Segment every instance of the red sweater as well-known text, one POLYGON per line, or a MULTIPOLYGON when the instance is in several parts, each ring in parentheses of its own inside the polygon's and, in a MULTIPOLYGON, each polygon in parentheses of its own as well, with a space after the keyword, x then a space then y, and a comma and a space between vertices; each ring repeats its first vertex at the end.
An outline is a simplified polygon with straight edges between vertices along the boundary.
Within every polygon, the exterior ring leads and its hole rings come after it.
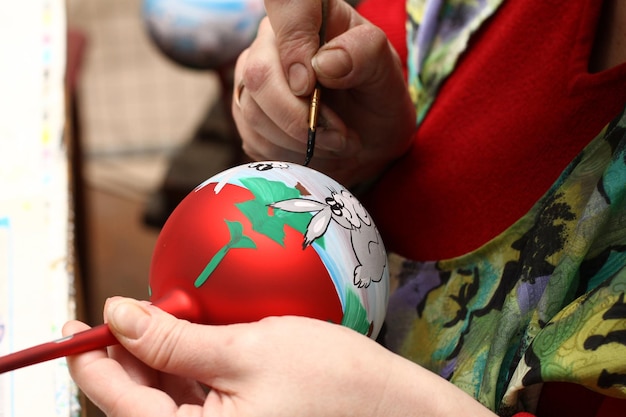
MULTIPOLYGON (((458 256, 476 249, 502 232, 524 215, 549 188, 565 168, 610 120, 617 116, 626 103, 626 65, 591 75, 587 69, 602 2, 595 0, 568 2, 546 0, 541 2, 505 1, 494 17, 475 34, 452 76, 446 81, 416 135, 412 149, 386 173, 364 200, 383 235, 387 248, 413 260, 437 260, 458 256), (412 208, 410 220, 403 216, 399 224, 395 206, 389 206, 388 195, 403 195, 404 205, 412 208)), ((578 386, 551 383, 544 386, 537 416, 609 417, 626 408, 626 401, 610 399, 578 386)), ((402 58, 406 63, 405 0, 366 0, 358 8, 362 14, 385 31, 402 58)))
MULTIPOLYGON (((441 89, 432 108, 419 128, 411 151, 384 176, 366 201, 390 249, 416 261, 446 259, 473 251, 502 232, 525 214, 553 183, 564 169, 609 121, 618 115, 626 102, 626 65, 596 74, 588 74, 587 67, 601 2, 594 0, 572 2, 548 1, 535 2, 506 1, 494 17, 472 38, 469 50, 463 55, 457 68, 441 89), (388 195, 403 195, 403 205, 412 208, 410 223, 403 217, 400 225, 395 207, 388 205, 388 195)), ((404 9, 397 6, 403 0, 369 0, 360 7, 374 22, 383 24, 397 21, 385 15, 399 10, 404 17, 404 9)), ((403 50, 404 36, 399 36, 398 49, 403 50)))

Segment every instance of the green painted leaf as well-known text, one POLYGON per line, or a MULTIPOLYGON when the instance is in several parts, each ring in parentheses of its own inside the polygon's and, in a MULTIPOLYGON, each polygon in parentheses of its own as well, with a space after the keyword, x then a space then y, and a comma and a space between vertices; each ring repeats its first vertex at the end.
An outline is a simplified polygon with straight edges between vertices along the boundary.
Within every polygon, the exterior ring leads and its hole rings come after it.
POLYGON ((265 205, 279 201, 294 198, 302 196, 299 190, 293 187, 289 187, 280 181, 271 181, 264 178, 258 178, 251 177, 239 179, 247 189, 251 191, 255 198, 265 205))
POLYGON ((285 184, 279 181, 272 181, 262 178, 243 178, 241 181, 245 187, 251 191, 256 199, 236 204, 238 208, 248 219, 251 223, 254 230, 268 237, 278 243, 284 246, 284 226, 288 225, 304 235, 308 224, 312 216, 310 213, 293 213, 281 210, 273 210, 273 215, 270 215, 269 205, 276 202, 301 197, 300 191, 295 188, 286 186, 285 184))
POLYGON ((204 284, 227 254, 228 250, 235 248, 250 248, 252 249, 257 248, 255 242, 247 236, 243 234, 243 226, 240 222, 225 220, 230 233, 230 241, 225 245, 214 255, 194 282, 194 286, 197 288, 204 284))
POLYGON ((256 245, 254 241, 243 233, 243 226, 240 222, 236 221, 230 221, 225 219, 224 221, 229 229, 230 234, 231 238, 229 244, 230 248, 256 248, 256 245))

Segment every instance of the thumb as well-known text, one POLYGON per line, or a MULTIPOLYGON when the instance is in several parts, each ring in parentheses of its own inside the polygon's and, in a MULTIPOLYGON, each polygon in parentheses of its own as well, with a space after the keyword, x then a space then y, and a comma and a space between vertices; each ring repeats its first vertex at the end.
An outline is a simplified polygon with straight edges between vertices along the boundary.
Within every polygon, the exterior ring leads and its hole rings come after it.
POLYGON ((191 378, 210 384, 212 375, 224 376, 233 372, 231 364, 236 365, 236 361, 225 360, 230 352, 220 343, 224 338, 225 327, 201 325, 178 319, 153 305, 127 298, 116 298, 105 305, 105 316, 112 333, 126 349, 140 360, 152 368, 168 373, 191 378))
POLYGON ((336 37, 320 48, 312 60, 312 66, 315 71, 317 78, 324 86, 335 89, 365 88, 370 92, 379 85, 384 96, 389 95, 389 87, 398 88, 401 92, 406 89, 400 58, 382 30, 371 24, 367 23, 353 26, 351 29, 336 37))
POLYGON ((322 24, 323 4, 328 16, 328 5, 335 0, 308 0, 304 1, 284 0, 266 0, 265 5, 267 16, 274 32, 281 62, 291 90, 295 95, 300 96, 310 94, 315 84, 315 75, 310 64, 312 58, 320 46, 320 39, 319 34, 322 24))

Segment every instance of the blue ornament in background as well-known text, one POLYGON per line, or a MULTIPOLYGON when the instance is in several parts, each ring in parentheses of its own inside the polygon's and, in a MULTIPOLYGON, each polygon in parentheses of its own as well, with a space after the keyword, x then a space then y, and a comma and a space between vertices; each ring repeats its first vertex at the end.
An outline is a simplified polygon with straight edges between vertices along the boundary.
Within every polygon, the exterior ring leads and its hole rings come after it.
POLYGON ((143 0, 142 17, 151 38, 161 52, 180 65, 191 68, 218 70, 224 66, 233 64, 237 57, 254 40, 260 20, 265 16, 263 0, 143 0))

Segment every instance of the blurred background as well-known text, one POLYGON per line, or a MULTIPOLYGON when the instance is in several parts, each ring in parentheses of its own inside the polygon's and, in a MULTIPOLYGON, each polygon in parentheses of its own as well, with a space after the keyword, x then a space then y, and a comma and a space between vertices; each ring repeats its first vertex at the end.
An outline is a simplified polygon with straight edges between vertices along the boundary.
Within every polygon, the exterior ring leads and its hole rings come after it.
POLYGON ((146 298, 150 257, 159 228, 180 199, 201 181, 237 162, 238 139, 229 120, 230 74, 233 60, 254 35, 263 11, 262 1, 227 0, 195 1, 105 0, 67 0, 68 25, 82 46, 74 85, 76 133, 81 148, 85 211, 85 258, 84 266, 87 319, 94 324, 100 322, 103 303, 107 297, 117 294, 146 298), (244 28, 241 16, 230 26, 222 24, 231 16, 243 13, 244 28), (204 38, 190 36, 200 28, 205 32, 204 38), (236 41, 227 38, 222 32, 238 34, 236 41), (219 25, 212 21, 217 16, 219 25))
MULTIPOLYGON (((262 0, 67 0, 67 21, 70 32, 68 54, 71 58, 70 93, 73 98, 73 121, 82 175, 77 193, 82 211, 77 229, 85 298, 84 311, 86 320, 92 324, 102 323, 102 309, 106 298, 117 294, 144 299, 148 298, 147 286, 151 254, 161 226, 173 208, 193 187, 212 175, 241 161, 239 141, 230 118, 231 75, 234 59, 255 35, 257 23, 264 14, 262 0)), ((89 403, 86 414, 90 417, 103 415, 89 403)))

